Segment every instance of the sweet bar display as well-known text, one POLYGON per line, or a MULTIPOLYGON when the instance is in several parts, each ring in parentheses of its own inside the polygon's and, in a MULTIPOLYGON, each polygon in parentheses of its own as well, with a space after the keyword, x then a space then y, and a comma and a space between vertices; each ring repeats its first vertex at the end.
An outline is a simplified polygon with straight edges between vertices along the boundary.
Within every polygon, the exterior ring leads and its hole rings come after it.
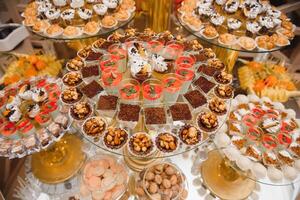
POLYGON ((115 0, 92 1, 86 0, 74 0, 68 1, 64 0, 44 1, 32 0, 34 1, 29 2, 21 16, 24 17, 23 24, 28 27, 34 32, 44 37, 56 39, 67 39, 82 38, 99 35, 115 29, 129 22, 134 15, 135 7, 135 0, 121 0, 123 1, 115 0))
POLYGON ((178 8, 177 11, 178 18, 182 25, 199 37, 200 37, 214 44, 237 50, 252 51, 257 52, 261 51, 264 52, 276 50, 286 46, 290 45, 290 41, 294 38, 295 25, 291 21, 286 15, 275 7, 271 5, 269 1, 257 1, 247 0, 243 1, 237 0, 215 0, 211 1, 203 0, 184 0, 178 8))

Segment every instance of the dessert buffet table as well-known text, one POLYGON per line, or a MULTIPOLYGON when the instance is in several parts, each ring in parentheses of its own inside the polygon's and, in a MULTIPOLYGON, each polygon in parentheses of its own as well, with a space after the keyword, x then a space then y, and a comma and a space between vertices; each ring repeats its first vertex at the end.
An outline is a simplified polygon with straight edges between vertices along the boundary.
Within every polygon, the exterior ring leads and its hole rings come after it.
MULTIPOLYGON (((154 13, 147 14, 147 3, 133 0, 71 1, 60 0, 46 1, 35 0, 29 2, 22 13, 23 24, 37 37, 58 43, 59 51, 65 52, 63 63, 45 55, 33 55, 23 56, 13 63, 1 81, 0 104, 0 156, 8 159, 25 157, 24 174, 19 180, 12 198, 21 199, 117 200, 124 199, 154 200, 197 199, 253 199, 295 199, 300 186, 300 129, 299 108, 289 104, 299 96, 298 85, 282 62, 271 60, 253 60, 239 58, 240 64, 236 63, 240 52, 246 52, 254 55, 265 54, 280 50, 293 42, 295 26, 289 18, 266 1, 224 1, 186 0, 174 4, 174 11, 170 15, 169 30, 156 31, 145 24, 147 17, 155 17, 154 13)), ((151 2, 156 6, 162 6, 160 1, 151 2)))

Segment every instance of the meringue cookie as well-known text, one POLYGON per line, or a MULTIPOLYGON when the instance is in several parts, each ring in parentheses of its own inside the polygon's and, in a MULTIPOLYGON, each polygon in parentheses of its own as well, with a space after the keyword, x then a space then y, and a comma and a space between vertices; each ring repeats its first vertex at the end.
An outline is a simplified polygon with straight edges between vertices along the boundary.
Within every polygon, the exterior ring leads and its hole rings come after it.
POLYGON ((67 2, 66 0, 53 0, 54 5, 57 6, 65 6, 67 2))
POLYGON ((71 0, 70 6, 75 9, 75 8, 79 8, 84 6, 84 0, 71 0))

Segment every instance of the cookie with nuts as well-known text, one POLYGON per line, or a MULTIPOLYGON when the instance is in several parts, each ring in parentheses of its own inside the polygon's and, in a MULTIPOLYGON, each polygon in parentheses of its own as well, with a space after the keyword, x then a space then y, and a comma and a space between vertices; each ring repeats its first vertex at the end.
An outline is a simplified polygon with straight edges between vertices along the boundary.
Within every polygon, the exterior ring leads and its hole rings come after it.
POLYGON ((109 127, 106 132, 103 139, 104 143, 108 148, 113 149, 119 149, 124 146, 128 139, 128 134, 126 130, 120 128, 110 127, 109 127))
POLYGON ((70 87, 74 87, 79 85, 83 81, 82 78, 81 73, 77 71, 72 71, 74 72, 69 72, 63 76, 62 80, 65 85, 70 87))
POLYGON ((178 140, 176 136, 170 133, 164 132, 166 133, 161 133, 156 137, 155 142, 158 149, 163 152, 172 152, 176 150, 178 146, 178 140))

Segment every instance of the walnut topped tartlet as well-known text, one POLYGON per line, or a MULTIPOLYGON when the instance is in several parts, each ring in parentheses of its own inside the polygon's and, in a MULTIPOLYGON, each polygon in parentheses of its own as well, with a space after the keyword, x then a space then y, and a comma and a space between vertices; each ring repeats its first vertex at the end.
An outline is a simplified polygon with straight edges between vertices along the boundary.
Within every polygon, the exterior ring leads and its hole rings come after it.
POLYGON ((101 136, 105 130, 107 125, 104 119, 100 117, 93 117, 89 118, 83 123, 82 128, 83 132, 88 136, 95 137, 101 136))
POLYGON ((67 86, 72 87, 78 86, 81 82, 82 84, 82 77, 80 72, 75 71, 73 72, 69 72, 63 76, 62 81, 63 79, 63 83, 67 86))
POLYGON ((72 59, 66 63, 66 68, 70 71, 77 71, 81 69, 81 68, 85 66, 85 64, 83 60, 79 57, 76 57, 72 59))
POLYGON ((78 88, 74 87, 68 87, 70 88, 66 88, 61 94, 61 99, 64 103, 69 104, 73 104, 81 100, 83 95, 81 91, 78 88))
POLYGON ((76 120, 84 120, 86 119, 91 115, 92 111, 92 107, 86 102, 81 102, 77 103, 70 108, 70 113, 72 117, 76 120))
POLYGON ((205 131, 210 132, 215 131, 219 124, 218 120, 217 115, 211 112, 201 112, 197 117, 197 121, 199 128, 200 128, 205 131))
POLYGON ((201 141, 202 139, 202 135, 200 131, 195 126, 189 125, 185 125, 180 129, 179 133, 179 137, 184 144, 189 145, 195 145, 201 141))
POLYGON ((230 84, 232 81, 233 77, 232 75, 227 73, 224 71, 219 71, 221 72, 217 72, 214 76, 215 81, 221 84, 230 84))
POLYGON ((230 85, 218 85, 215 89, 215 94, 219 97, 223 99, 228 99, 232 97, 234 92, 233 86, 232 88, 230 85))
POLYGON ((128 134, 126 130, 120 128, 110 127, 109 127, 106 132, 103 139, 104 143, 108 148, 113 149, 119 149, 124 146, 128 139, 128 134))
POLYGON ((150 136, 146 133, 142 132, 138 132, 131 136, 129 142, 129 149, 132 153, 133 155, 142 156, 146 156, 150 154, 151 154, 154 149, 154 144, 150 136))
POLYGON ((213 112, 218 115, 222 115, 226 114, 227 110, 226 104, 225 101, 216 97, 212 99, 209 102, 209 109, 213 112))
POLYGON ((155 142, 158 149, 163 152, 172 152, 176 150, 178 146, 178 140, 176 136, 170 133, 166 132, 162 133, 161 133, 156 137, 155 142))

